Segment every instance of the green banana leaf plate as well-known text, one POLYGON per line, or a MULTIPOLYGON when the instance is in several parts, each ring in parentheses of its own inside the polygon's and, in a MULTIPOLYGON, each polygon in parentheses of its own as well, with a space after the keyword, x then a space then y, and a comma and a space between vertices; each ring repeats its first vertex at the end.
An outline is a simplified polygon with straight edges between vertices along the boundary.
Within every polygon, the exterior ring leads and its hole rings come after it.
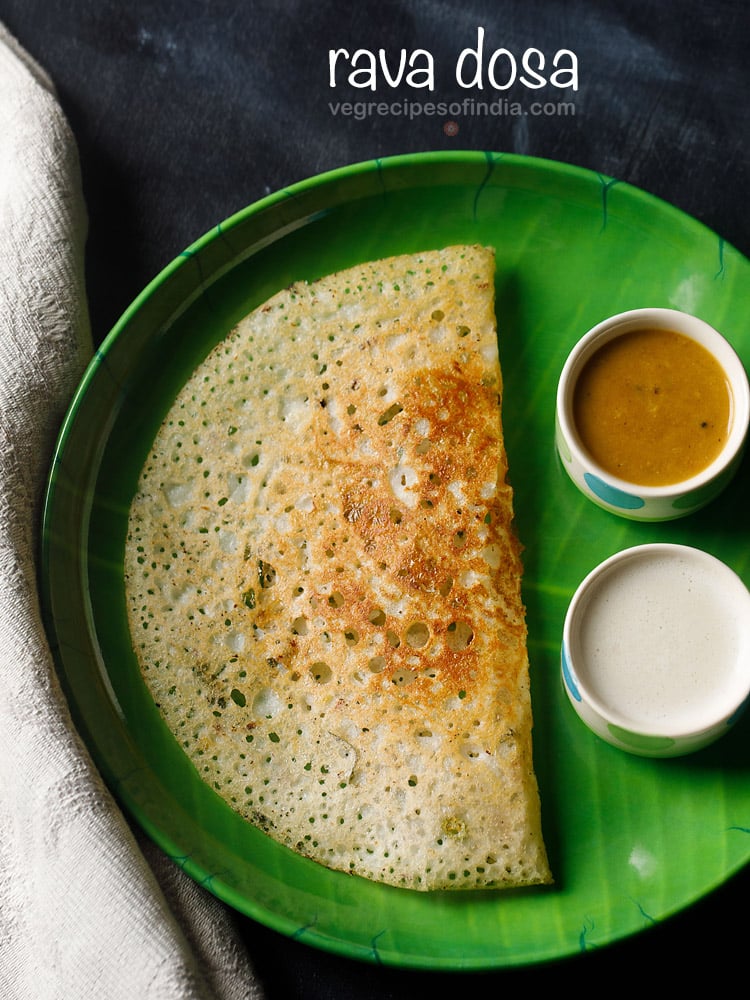
POLYGON ((625 546, 660 540, 694 544, 720 557, 750 583, 750 470, 747 460, 726 492, 701 512, 677 521, 649 525, 618 518, 587 502, 563 473, 554 449, 554 402, 558 376, 571 345, 591 326, 609 314, 640 306, 668 306, 697 314, 725 333, 747 365, 750 354, 750 263, 696 220, 627 183, 565 164, 502 153, 456 152, 393 157, 335 170, 275 193, 218 225, 173 261, 127 310, 91 362, 64 422, 51 469, 44 513, 42 567, 44 611, 61 678, 77 725, 106 781, 128 814, 192 877, 237 910, 285 935, 340 955, 407 968, 485 970, 545 962, 632 936, 684 909, 737 873, 750 859, 750 720, 746 718, 713 747, 688 757, 662 761, 629 756, 600 741, 578 721, 560 685, 560 639, 567 603, 580 580, 595 564, 625 546), (516 503, 517 530, 525 547, 524 595, 527 608, 535 726, 535 763, 541 791, 545 837, 556 880, 554 887, 494 892, 425 893, 389 887, 325 869, 284 849, 231 811, 200 778, 163 725, 140 679, 129 641, 123 592, 122 557, 128 504, 149 445, 173 397, 199 360, 245 313, 294 280, 315 278, 361 261, 461 242, 480 242, 496 247, 499 344, 505 384, 503 416, 516 503))

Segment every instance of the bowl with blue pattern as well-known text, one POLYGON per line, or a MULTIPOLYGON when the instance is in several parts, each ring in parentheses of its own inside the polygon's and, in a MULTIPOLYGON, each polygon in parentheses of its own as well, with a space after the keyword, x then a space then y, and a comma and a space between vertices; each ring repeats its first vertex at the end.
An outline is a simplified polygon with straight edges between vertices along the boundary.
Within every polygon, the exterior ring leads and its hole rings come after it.
POLYGON ((679 543, 646 543, 618 551, 591 570, 577 588, 567 609, 561 646, 561 676, 568 699, 579 718, 597 736, 621 750, 645 757, 675 757, 701 750, 732 730, 744 716, 750 697, 750 592, 740 575, 708 551, 679 543))
POLYGON ((585 333, 571 349, 558 380, 555 420, 555 441, 562 468, 582 493, 601 508, 628 519, 640 521, 663 521, 684 517, 705 506, 730 484, 742 460, 750 421, 750 389, 744 363, 727 339, 703 319, 675 309, 655 307, 629 310, 603 320, 585 333), (656 453, 669 442, 673 452, 683 447, 688 458, 714 427, 700 406, 704 387, 696 380, 688 382, 689 363, 675 354, 672 372, 659 361, 655 345, 646 340, 646 335, 672 337, 685 346, 707 353, 726 394, 725 407, 713 446, 714 450, 700 467, 685 465, 683 471, 666 470, 660 480, 653 472, 665 456, 656 453), (589 416, 600 436, 593 439, 581 416, 582 385, 594 364, 620 350, 620 369, 611 375, 610 390, 604 382, 599 386, 599 410, 589 416), (622 408, 620 392, 626 388, 641 410, 635 414, 622 408), (616 452, 620 446, 631 451, 630 465, 616 452), (677 404, 682 396, 683 408, 672 411, 665 408, 670 398, 677 404), (630 334, 630 362, 623 349, 628 340, 630 334), (641 365, 650 366, 644 374, 641 365))

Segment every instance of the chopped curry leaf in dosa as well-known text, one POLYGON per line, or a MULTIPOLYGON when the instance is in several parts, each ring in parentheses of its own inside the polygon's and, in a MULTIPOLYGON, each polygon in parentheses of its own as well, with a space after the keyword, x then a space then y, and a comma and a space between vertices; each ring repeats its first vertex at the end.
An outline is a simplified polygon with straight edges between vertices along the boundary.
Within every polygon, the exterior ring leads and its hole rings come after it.
POLYGON ((314 282, 293 284, 248 315, 201 363, 170 408, 144 466, 130 512, 124 569, 131 630, 143 676, 170 729, 203 777, 230 806, 282 844, 331 868, 412 889, 509 887, 550 882, 532 754, 532 725, 521 564, 500 414, 502 388, 494 314, 494 252, 480 246, 463 246, 365 263, 314 282))

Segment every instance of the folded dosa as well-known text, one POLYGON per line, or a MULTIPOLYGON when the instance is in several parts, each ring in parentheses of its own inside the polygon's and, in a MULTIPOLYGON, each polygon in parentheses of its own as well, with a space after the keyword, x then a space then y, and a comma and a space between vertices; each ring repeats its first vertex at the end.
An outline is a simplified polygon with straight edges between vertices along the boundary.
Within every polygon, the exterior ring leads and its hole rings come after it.
POLYGON ((502 387, 494 311, 494 252, 481 246, 460 246, 365 263, 317 281, 286 287, 239 323, 203 361, 177 396, 155 439, 132 502, 125 556, 126 591, 134 648, 146 682, 168 726, 205 781, 234 809, 288 848, 331 868, 411 889, 511 887, 550 882, 532 754, 532 724, 520 545, 516 537, 501 418, 502 387))

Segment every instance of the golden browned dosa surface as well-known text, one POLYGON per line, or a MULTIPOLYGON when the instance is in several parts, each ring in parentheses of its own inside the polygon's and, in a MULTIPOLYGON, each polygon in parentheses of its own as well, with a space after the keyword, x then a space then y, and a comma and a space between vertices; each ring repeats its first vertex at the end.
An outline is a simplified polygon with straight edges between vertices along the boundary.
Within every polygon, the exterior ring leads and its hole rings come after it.
POLYGON ((323 279, 289 286, 249 315, 205 358, 175 400, 154 442, 130 510, 125 572, 132 637, 143 676, 170 729, 204 778, 229 805, 288 848, 332 868, 412 889, 508 887, 550 882, 532 754, 532 725, 520 547, 513 530, 513 503, 501 422, 502 385, 494 311, 494 253, 480 246, 461 246, 361 264, 323 279))

